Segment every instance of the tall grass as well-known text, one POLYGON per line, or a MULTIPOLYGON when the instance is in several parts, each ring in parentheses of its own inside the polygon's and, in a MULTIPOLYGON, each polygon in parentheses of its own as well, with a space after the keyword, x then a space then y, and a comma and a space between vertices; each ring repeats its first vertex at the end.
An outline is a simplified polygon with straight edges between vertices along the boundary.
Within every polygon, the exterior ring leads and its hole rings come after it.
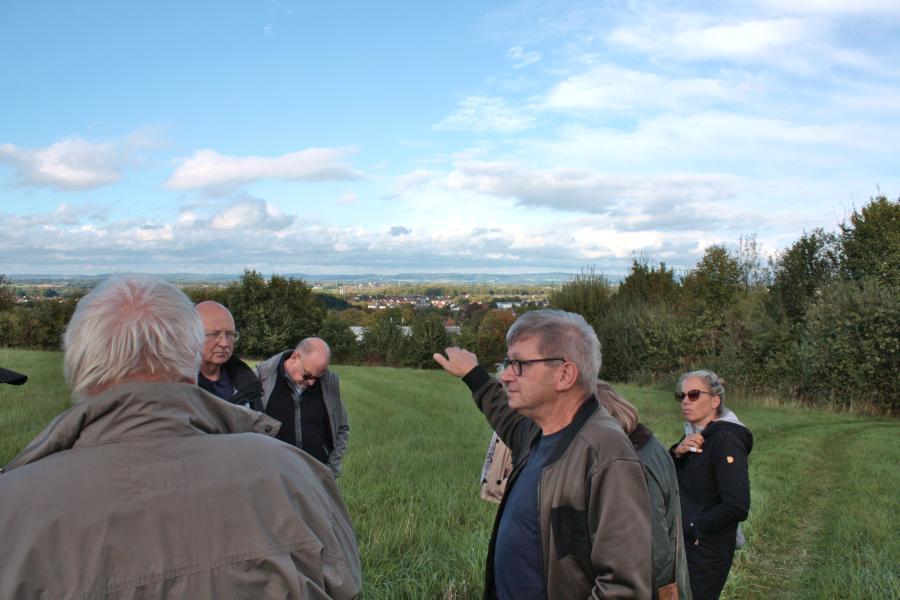
MULTIPOLYGON (((350 441, 340 485, 357 531, 364 570, 364 599, 480 598, 485 555, 495 507, 478 499, 478 477, 490 431, 461 382, 441 372, 337 366, 342 392, 351 420, 350 441)), ((900 502, 900 428, 896 421, 794 408, 758 406, 746 398, 729 404, 754 433, 755 443, 750 459, 752 506, 745 528, 750 543, 738 552, 723 598, 736 599, 900 598, 900 502)), ((29 382, 23 387, 0 386, 0 464, 4 464, 67 404, 59 353, 0 350, 0 365, 30 374, 29 382)), ((623 384, 617 389, 640 409, 642 417, 666 446, 678 441, 682 423, 670 392, 623 384)))

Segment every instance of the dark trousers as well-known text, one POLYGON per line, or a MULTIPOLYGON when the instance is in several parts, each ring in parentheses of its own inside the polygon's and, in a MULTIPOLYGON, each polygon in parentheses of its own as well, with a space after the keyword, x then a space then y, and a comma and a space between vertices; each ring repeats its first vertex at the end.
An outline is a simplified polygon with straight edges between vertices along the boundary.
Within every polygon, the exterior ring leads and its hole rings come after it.
POLYGON ((732 564, 735 550, 735 531, 730 531, 700 540, 699 544, 695 545, 692 540, 685 540, 686 554, 693 600, 718 600, 725 583, 732 564))

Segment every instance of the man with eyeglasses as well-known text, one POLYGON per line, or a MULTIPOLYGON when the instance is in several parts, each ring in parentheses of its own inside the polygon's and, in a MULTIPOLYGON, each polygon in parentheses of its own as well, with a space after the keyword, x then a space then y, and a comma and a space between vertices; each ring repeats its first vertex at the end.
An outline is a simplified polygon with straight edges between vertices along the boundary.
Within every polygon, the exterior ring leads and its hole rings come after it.
POLYGON ((261 410, 261 398, 263 389, 253 370, 245 363, 233 356, 235 344, 239 337, 233 316, 227 308, 218 302, 204 301, 197 304, 195 308, 203 323, 205 336, 200 369, 196 382, 203 389, 231 403, 249 407, 255 410, 261 410))
POLYGON ((342 458, 345 452, 350 429, 346 410, 341 400, 338 375, 328 370, 331 353, 326 341, 316 337, 309 337, 301 341, 296 348, 276 355, 258 365, 256 371, 263 388, 262 411, 283 423, 277 437, 283 441, 303 449, 328 467, 336 478, 340 474, 342 458))
POLYGON ((485 597, 517 600, 571 598, 649 599, 653 593, 649 496, 642 467, 632 445, 619 425, 594 397, 601 360, 600 343, 592 327, 579 315, 556 310, 526 312, 515 321, 507 333, 508 352, 499 379, 494 379, 471 352, 455 347, 433 357, 449 373, 463 378, 473 394, 473 401, 517 459, 495 519, 486 565, 485 597))

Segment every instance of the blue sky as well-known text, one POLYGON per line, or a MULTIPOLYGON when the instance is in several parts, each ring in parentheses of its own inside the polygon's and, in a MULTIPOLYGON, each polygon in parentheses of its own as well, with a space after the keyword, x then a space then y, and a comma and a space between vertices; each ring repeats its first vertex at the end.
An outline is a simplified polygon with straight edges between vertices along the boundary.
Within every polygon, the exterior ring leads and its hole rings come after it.
POLYGON ((0 273, 89 274, 112 272, 238 273, 248 267, 264 273, 530 272, 596 270, 620 274, 637 254, 683 269, 693 265, 707 246, 754 234, 766 253, 776 253, 816 226, 831 230, 880 190, 891 198, 900 194, 900 7, 896 0, 753 0, 705 2, 371 2, 307 3, 294 1, 152 2, 1 0, 0 5, 0 273))

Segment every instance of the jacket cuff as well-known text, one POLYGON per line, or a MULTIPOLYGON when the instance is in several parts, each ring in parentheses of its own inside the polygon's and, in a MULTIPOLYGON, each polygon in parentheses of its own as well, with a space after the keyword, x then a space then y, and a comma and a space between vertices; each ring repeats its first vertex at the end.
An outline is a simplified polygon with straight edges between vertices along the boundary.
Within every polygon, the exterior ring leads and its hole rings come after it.
POLYGON ((480 365, 477 365, 463 377, 463 381, 469 388, 473 394, 492 378, 486 369, 480 365))

